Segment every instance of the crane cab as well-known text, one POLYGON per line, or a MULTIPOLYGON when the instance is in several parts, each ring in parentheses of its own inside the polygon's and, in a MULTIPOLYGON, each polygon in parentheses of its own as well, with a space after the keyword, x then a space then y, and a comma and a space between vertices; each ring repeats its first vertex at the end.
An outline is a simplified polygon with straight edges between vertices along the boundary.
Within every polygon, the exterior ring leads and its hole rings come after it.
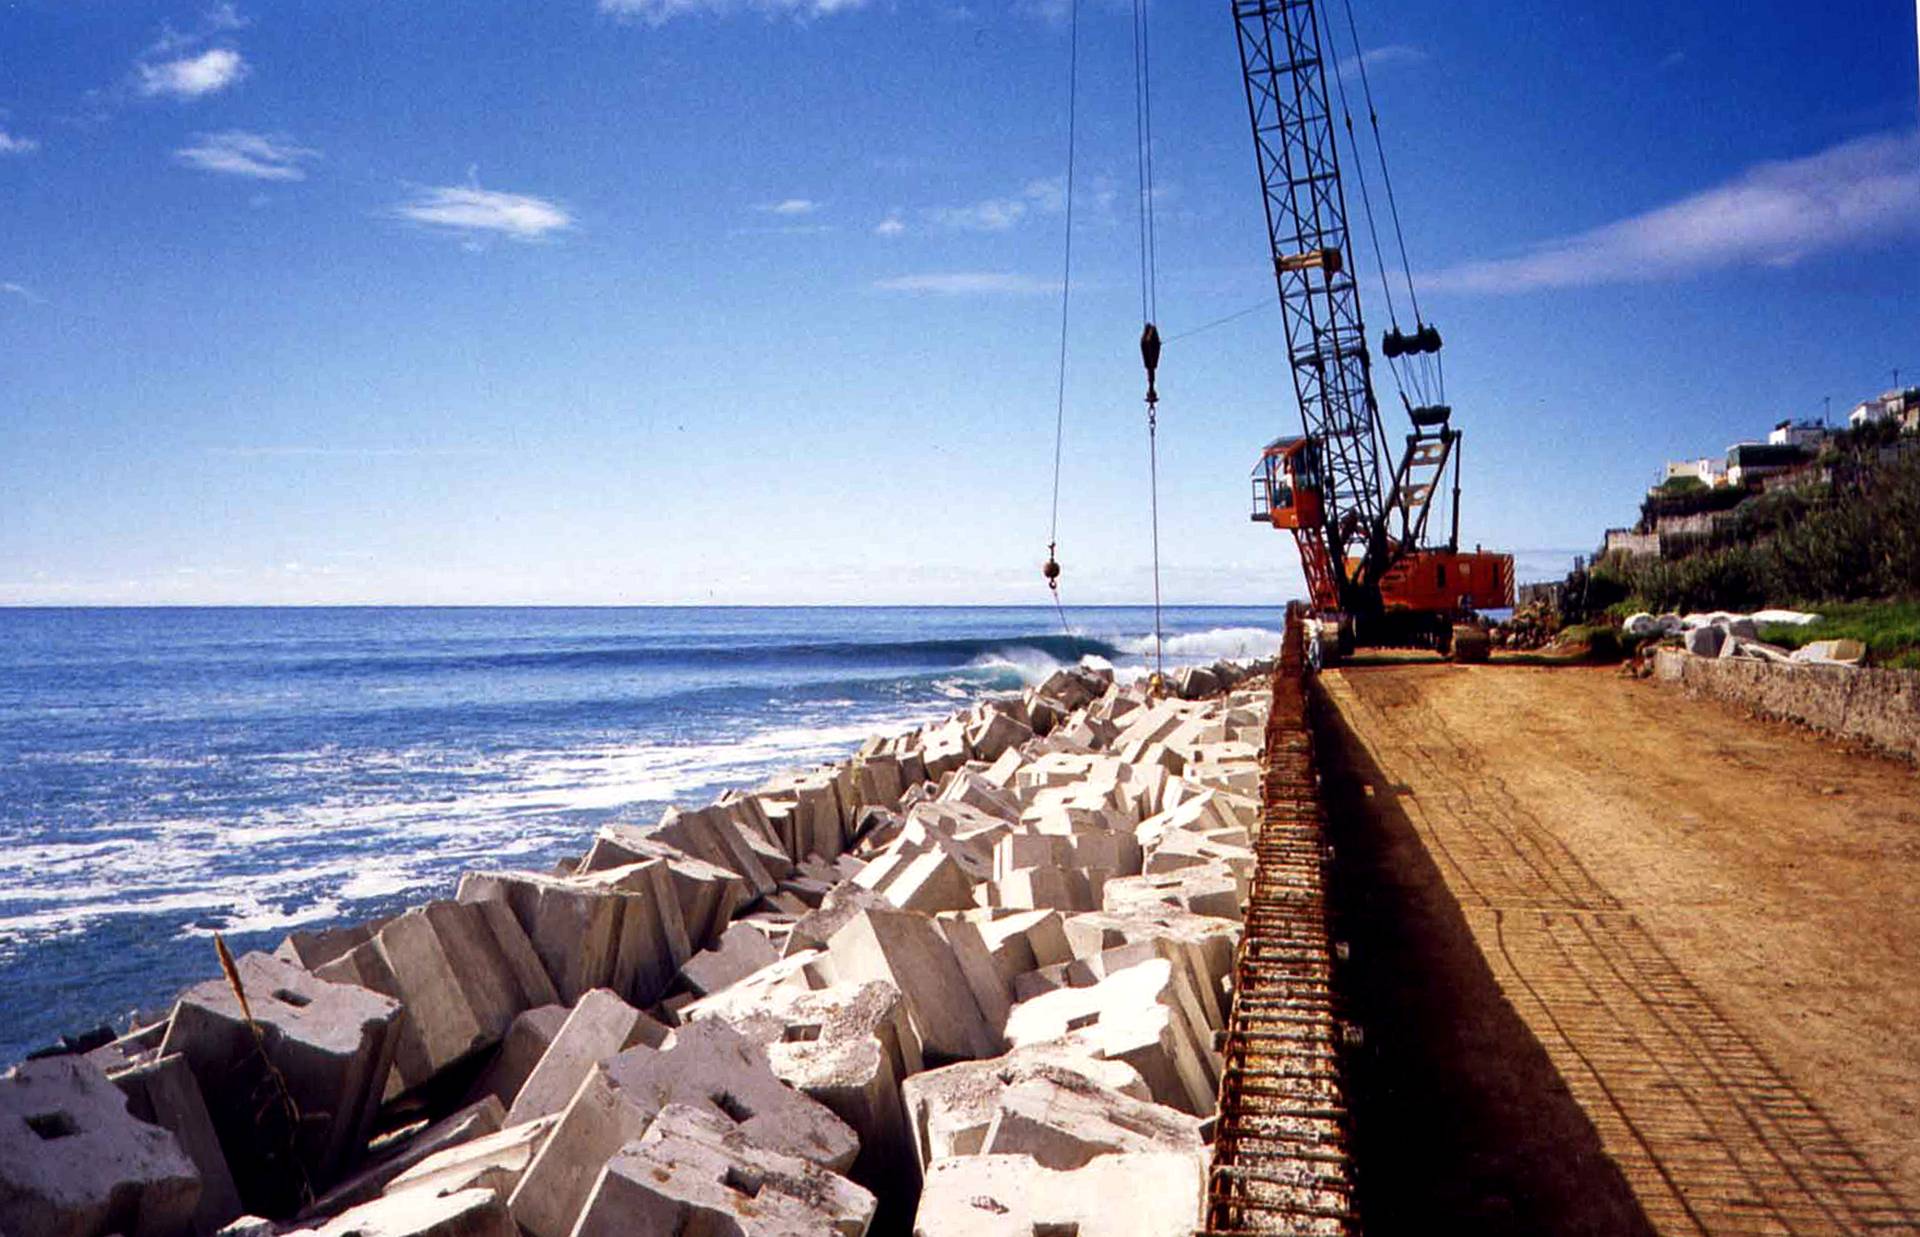
POLYGON ((1276 439, 1266 447, 1252 474, 1252 520, 1282 529, 1318 529, 1324 515, 1324 477, 1317 445, 1307 436, 1276 439))

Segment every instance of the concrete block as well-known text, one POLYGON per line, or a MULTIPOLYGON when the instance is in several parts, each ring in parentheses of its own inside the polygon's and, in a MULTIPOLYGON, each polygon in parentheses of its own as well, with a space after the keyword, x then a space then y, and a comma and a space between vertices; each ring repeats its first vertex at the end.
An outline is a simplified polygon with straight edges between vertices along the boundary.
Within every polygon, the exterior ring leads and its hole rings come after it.
POLYGON ((286 1144, 264 1134, 258 1112, 269 1106, 276 1091, 261 1058, 262 1049, 303 1117, 291 1141, 308 1180, 331 1181, 364 1143, 378 1109, 397 1043, 403 1007, 394 999, 360 987, 326 982, 294 965, 260 952, 238 958, 236 966, 258 1036, 225 978, 188 988, 175 1005, 161 1054, 184 1053, 202 1090, 223 1150, 248 1210, 268 1215, 289 1213, 299 1184, 284 1159, 286 1144))
POLYGON ((357 946, 364 944, 386 923, 386 918, 319 930, 296 930, 288 934, 274 952, 276 956, 313 971, 357 946))
POLYGON ((514 1219, 535 1237, 567 1237, 584 1208, 601 1167, 624 1145, 645 1133, 654 1116, 669 1103, 689 1104, 728 1118, 749 1144, 841 1171, 852 1163, 859 1147, 854 1132, 825 1108, 788 1087, 772 1073, 763 1050, 722 1022, 708 1018, 678 1030, 663 1048, 632 1047, 590 1072, 509 1198, 514 1219))
POLYGON ((1160 906, 1169 906, 1237 921, 1241 919, 1246 883, 1225 865, 1209 863, 1166 874, 1121 878, 1106 882, 1102 897, 1102 909, 1117 912, 1153 909, 1160 906))
POLYGON ((1164 1106, 1103 1089, 1067 1085, 1058 1080, 1034 1078, 1004 1089, 995 1100, 993 1115, 982 1142, 981 1155, 1026 1154, 1049 1169, 1072 1170, 1102 1155, 1167 1151, 1196 1155, 1203 1153, 1200 1118, 1164 1106))
POLYGON ((399 1000, 408 1010, 395 1056, 400 1090, 420 1085, 446 1067, 498 1042, 517 1015, 532 1006, 553 1003, 556 995, 550 979, 514 917, 470 903, 438 901, 393 917, 366 941, 316 969, 316 974, 335 983, 355 983, 399 1000))
POLYGON ((198 1172, 172 1132, 133 1117, 126 1097, 94 1064, 67 1054, 23 1063, 0 1075, 0 1230, 23 1237, 101 1237, 114 1232, 130 1237, 168 1237, 193 1231, 201 1186, 198 1172))
POLYGON ((969 726, 966 732, 967 743, 976 758, 991 762, 1035 736, 1031 726, 1006 713, 992 712, 969 726))
POLYGON ((1028 909, 1051 909, 1066 912, 1081 912, 1095 910, 1102 904, 1098 888, 1087 872, 1065 867, 1036 867, 1018 869, 993 882, 992 905, 1028 909))
POLYGON ((585 884, 598 884, 654 897, 651 925, 644 930, 645 939, 655 942, 649 953, 664 949, 670 958, 683 935, 692 952, 708 946, 723 932, 736 910, 752 898, 746 880, 719 865, 676 852, 660 861, 630 865, 580 875, 577 880, 585 884))
POLYGON ((442 1195, 429 1191, 413 1190, 381 1198, 355 1208, 319 1226, 288 1231, 313 1237, 518 1237, 506 1208, 490 1190, 474 1189, 442 1195))
POLYGON ((496 1097, 490 1096, 429 1125, 375 1161, 332 1188, 301 1212, 301 1220, 333 1216, 377 1198, 395 1178, 436 1154, 500 1131, 505 1113, 496 1097))
POLYGON ((1019 820, 1022 804, 1016 795, 993 783, 985 774, 964 769, 956 772, 939 794, 937 801, 944 803, 962 803, 1004 821, 1013 822, 1019 820))
POLYGON ((461 902, 499 901, 510 908, 554 982, 561 1003, 571 1005, 592 988, 606 987, 641 1006, 655 1001, 692 952, 667 861, 658 859, 564 879, 527 872, 466 872, 457 894, 461 902))
POLYGON ((559 1118, 552 1116, 519 1125, 510 1125, 498 1132, 447 1148, 429 1156, 394 1177, 383 1192, 390 1195, 413 1189, 429 1190, 440 1195, 478 1187, 489 1190, 504 1203, 559 1118))
POLYGON ((939 726, 928 727, 923 733, 922 745, 919 752, 929 779, 937 780, 958 769, 974 756, 967 740, 964 724, 957 719, 939 726))
POLYGON ((953 852, 943 849, 928 849, 916 854, 901 853, 882 861, 877 861, 856 878, 856 882, 880 894, 892 905, 901 909, 931 914, 940 910, 962 909, 973 905, 974 882, 953 852))
POLYGON ((941 1161, 930 1168, 914 1227, 915 1237, 1027 1237, 1070 1234, 1074 1237, 1188 1237, 1198 1227, 1205 1172, 1205 1156, 1191 1153, 1164 1152, 1102 1156, 1073 1171, 1054 1171, 1025 1155, 968 1156, 941 1161))
POLYGON ((1103 1058, 1125 1061, 1139 1071, 1157 1101, 1197 1115, 1208 1115, 1214 1105, 1218 1076, 1205 1014, 1193 1005, 1169 961, 1158 957, 1114 973, 1088 988, 1063 988, 1014 1005, 1005 1029, 1009 1043, 1020 1046, 1077 1034, 1103 1058))
POLYGON ((1013 793, 1018 798, 1015 788, 1018 772, 1027 764, 1027 758, 1020 748, 1009 748, 998 756, 980 776, 990 785, 1013 793))
POLYGON ((1216 1029, 1225 1026, 1226 1005, 1217 995, 1229 981, 1242 931, 1239 921, 1213 916, 1196 914, 1177 907, 1158 905, 1122 913, 1100 912, 1073 916, 1064 922, 1064 932, 1075 956, 1084 958, 1146 940, 1162 945, 1161 954, 1178 963, 1199 994, 1210 1025, 1216 1029))
POLYGON ((492 1058, 467 1096, 470 1103, 490 1094, 498 1099, 504 1107, 510 1108, 523 1085, 546 1052, 568 1017, 569 1011, 565 1006, 550 1004, 525 1011, 514 1020, 492 1058))
POLYGON ((688 1022, 718 1017, 763 1048, 774 1073, 785 1082, 828 1108, 857 1133, 861 1149, 849 1175, 889 1203, 903 1204, 910 1213, 910 1195, 919 1175, 900 1097, 901 1081, 923 1069, 920 1046, 901 993, 888 982, 838 985, 816 991, 780 990, 752 1002, 730 1000, 731 992, 690 1006, 688 1022))
POLYGON ((1151 1094, 1138 1072, 1125 1062, 1102 1059, 1082 1041, 1056 1040, 1021 1047, 1000 1058, 955 1064, 914 1075, 902 1083, 902 1097, 920 1168, 947 1157, 980 1154, 997 1112, 1000 1096, 1009 1089, 1035 1081, 1055 1085, 1064 1091, 1090 1091, 1122 1097, 1140 1103, 1151 1102, 1151 1094))
POLYGON ((205 1236, 241 1214, 243 1206, 198 1083, 184 1055, 156 1056, 107 1075, 125 1095, 131 1116, 171 1132, 199 1174, 201 1190, 194 1212, 193 1232, 205 1236))
POLYGON ((855 881, 844 881, 828 891, 817 909, 797 919, 783 949, 783 954, 790 957, 801 952, 824 948, 827 940, 844 924, 867 909, 896 909, 886 898, 855 881))
POLYGON ((929 917, 911 912, 872 909, 862 912, 842 925, 829 940, 824 955, 814 966, 826 983, 886 981, 902 992, 925 1055, 938 1061, 992 1056, 1000 1051, 1001 1039, 980 1008, 952 946, 929 917))
POLYGON ((681 969, 679 981, 698 998, 708 996, 778 960, 781 955, 765 934, 743 923, 737 923, 724 932, 714 947, 695 956, 681 969))
POLYGON ((863 807, 878 807, 893 811, 898 809, 900 797, 906 786, 905 777, 900 759, 892 754, 877 753, 863 754, 853 762, 852 769, 856 801, 863 807))
POLYGON ((661 1111, 644 1136, 624 1146, 608 1161, 585 1204, 573 1237, 626 1237, 637 1234, 737 1234, 741 1237, 863 1237, 874 1213, 874 1198, 866 1190, 807 1160, 748 1145, 725 1118, 697 1108, 671 1104, 661 1111))
POLYGON ((639 1043, 657 1047, 667 1039, 667 1029, 607 989, 596 989, 584 995, 571 1011, 550 1045, 528 1077, 501 1124, 519 1125, 563 1110, 592 1067, 639 1043))

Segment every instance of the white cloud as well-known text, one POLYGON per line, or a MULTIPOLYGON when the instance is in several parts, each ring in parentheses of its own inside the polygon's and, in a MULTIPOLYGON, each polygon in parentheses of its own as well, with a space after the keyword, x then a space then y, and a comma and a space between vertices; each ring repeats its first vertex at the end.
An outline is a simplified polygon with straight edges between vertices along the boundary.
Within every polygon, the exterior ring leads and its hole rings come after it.
POLYGON ((814 213, 820 209, 820 203, 809 199, 795 197, 760 205, 755 208, 761 212, 784 216, 798 216, 814 213))
POLYGON ((1427 62, 1431 57, 1426 51, 1414 45, 1402 44, 1391 44, 1365 50, 1359 57, 1350 56, 1344 57, 1337 63, 1340 76, 1350 79, 1357 77, 1362 66, 1370 73, 1393 67, 1418 65, 1427 62))
POLYGON ((223 31, 241 29, 251 24, 249 20, 241 15, 234 4, 224 1, 210 7, 203 17, 208 30, 223 31))
POLYGON ((813 18, 857 10, 866 6, 869 0, 599 0, 598 7, 601 12, 620 17, 637 19, 655 26, 682 16, 731 16, 743 13, 756 13, 771 17, 782 16, 813 18))
POLYGON ((878 280, 873 285, 877 290, 939 295, 1025 295, 1057 292, 1060 286, 1058 282, 1013 273, 995 272, 948 272, 900 276, 878 280))
POLYGON ((1018 198, 997 198, 984 200, 964 206, 932 208, 928 213, 929 219, 938 226, 957 230, 974 231, 1003 231, 1011 228, 1026 216, 1028 203, 1018 198))
POLYGON ((38 304, 44 303, 44 299, 29 288, 19 283, 11 281, 0 281, 0 293, 19 297, 31 303, 38 304))
POLYGON ((236 131, 195 135, 195 144, 175 151, 174 156, 178 161, 201 170, 265 180, 288 181, 304 179, 306 174, 301 161, 317 158, 320 152, 293 144, 282 136, 236 131))
POLYGON ((1759 164, 1718 185, 1641 214, 1538 245, 1518 256, 1460 264, 1429 277, 1433 286, 1458 291, 1502 293, 1548 288, 1660 281, 1712 270, 1746 266, 1789 266, 1816 254, 1920 234, 1920 134, 1910 133, 1856 139, 1803 158, 1759 164))
POLYGON ((36 139, 10 134, 5 129, 0 129, 0 156, 30 154, 40 149, 40 143, 36 139))
POLYGON ((445 186, 420 189, 413 198, 394 207, 395 213, 402 218, 464 234, 471 238, 488 232, 522 240, 530 240, 573 227, 574 219, 563 206, 539 197, 485 190, 475 186, 445 186))
POLYGON ((140 92, 151 97, 163 95, 186 99, 195 99, 220 91, 238 82, 249 70, 240 52, 229 48, 212 48, 198 54, 156 63, 137 64, 140 92))
POLYGON ((905 224, 898 212, 892 212, 876 224, 873 229, 874 234, 883 237, 894 237, 903 234, 907 229, 905 224))
MULTIPOLYGON (((1058 214, 1064 210, 1066 197, 1064 177, 1031 180, 1014 196, 991 198, 965 205, 931 208, 924 212, 928 221, 937 227, 963 231, 996 232, 1012 229, 1031 213, 1058 214)), ((1102 181, 1087 188, 1081 202, 1093 202, 1093 208, 1103 213, 1113 204, 1113 191, 1102 181)))

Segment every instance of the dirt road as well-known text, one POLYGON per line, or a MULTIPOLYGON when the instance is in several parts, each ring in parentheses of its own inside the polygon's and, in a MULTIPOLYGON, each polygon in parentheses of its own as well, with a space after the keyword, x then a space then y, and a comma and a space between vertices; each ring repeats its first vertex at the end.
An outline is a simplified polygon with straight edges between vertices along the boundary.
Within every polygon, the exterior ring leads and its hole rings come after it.
POLYGON ((1604 669, 1426 664, 1353 665, 1321 675, 1319 724, 1337 857, 1333 888, 1338 932, 1351 943, 1349 1011, 1366 1035, 1352 1069, 1363 1214, 1369 1233, 1920 1233, 1920 778, 1912 771, 1604 669))

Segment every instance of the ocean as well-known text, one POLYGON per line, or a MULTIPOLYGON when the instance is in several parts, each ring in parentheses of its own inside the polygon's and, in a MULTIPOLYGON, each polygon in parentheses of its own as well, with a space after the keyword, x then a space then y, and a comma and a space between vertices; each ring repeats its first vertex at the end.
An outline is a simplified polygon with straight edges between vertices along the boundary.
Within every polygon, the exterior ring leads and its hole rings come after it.
MULTIPOLYGON (((985 692, 1014 690, 1082 657, 1102 658, 1124 675, 1143 670, 1154 620, 1150 608, 1069 608, 1069 636, 1051 608, 1013 608, 684 608, 0 609, 0 1067, 59 1036, 140 1010, 162 1011, 178 989, 218 973, 211 935, 224 932, 236 951, 273 948, 287 930, 364 919, 451 892, 459 871, 476 866, 544 867, 583 850, 602 821, 655 819, 668 804, 696 805, 786 767, 848 756, 866 736, 938 719, 985 692)), ((1279 609, 1175 608, 1163 612, 1167 664, 1262 656, 1278 649, 1279 609)))

